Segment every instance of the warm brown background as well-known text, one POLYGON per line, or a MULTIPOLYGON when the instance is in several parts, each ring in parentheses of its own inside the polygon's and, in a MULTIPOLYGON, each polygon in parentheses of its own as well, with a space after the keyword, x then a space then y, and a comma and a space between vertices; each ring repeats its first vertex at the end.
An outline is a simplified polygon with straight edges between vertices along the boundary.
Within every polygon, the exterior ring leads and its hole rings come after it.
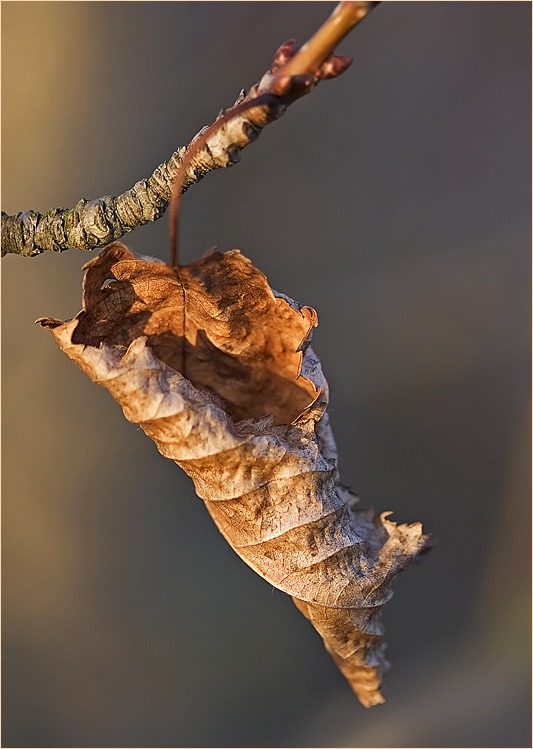
MULTIPOLYGON (((213 246, 241 249, 266 273, 273 287, 317 308, 321 325, 313 338, 332 388, 331 416, 340 447, 342 476, 377 510, 393 509, 398 522, 422 520, 439 544, 420 566, 403 573, 385 616, 391 661, 386 705, 367 711, 360 707, 316 635, 288 598, 261 581, 222 540, 184 473, 161 457, 143 432, 128 423, 105 391, 92 384, 33 322, 38 316, 72 317, 80 308, 81 265, 91 256, 77 251, 3 260, 3 616, 3 746, 49 747, 315 746, 352 747, 530 746, 529 290, 530 270, 530 2, 384 2, 343 44, 340 51, 355 57, 352 69, 339 80, 326 83, 267 130, 234 169, 209 175, 185 197, 182 236, 187 261, 213 246)), ((123 191, 161 162, 265 71, 277 46, 291 36, 303 43, 334 7, 328 2, 79 2, 6 2, 2 4, 3 211, 40 210, 123 191)), ((126 237, 134 250, 167 258, 166 219, 126 237)))

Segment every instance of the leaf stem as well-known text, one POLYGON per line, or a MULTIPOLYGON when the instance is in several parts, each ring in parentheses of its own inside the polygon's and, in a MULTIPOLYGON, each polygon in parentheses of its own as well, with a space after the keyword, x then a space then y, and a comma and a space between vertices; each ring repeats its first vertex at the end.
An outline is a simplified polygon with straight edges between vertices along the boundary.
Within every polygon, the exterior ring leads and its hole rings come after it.
POLYGON ((280 102, 278 98, 271 94, 265 93, 252 99, 246 100, 225 113, 209 126, 198 134, 193 140, 184 155, 174 181, 170 200, 169 215, 169 252, 171 265, 178 271, 180 267, 179 262, 178 221, 180 198, 183 191, 183 185, 187 171, 194 159, 207 143, 210 137, 218 131, 226 123, 246 111, 261 106, 275 108, 279 106, 280 102))

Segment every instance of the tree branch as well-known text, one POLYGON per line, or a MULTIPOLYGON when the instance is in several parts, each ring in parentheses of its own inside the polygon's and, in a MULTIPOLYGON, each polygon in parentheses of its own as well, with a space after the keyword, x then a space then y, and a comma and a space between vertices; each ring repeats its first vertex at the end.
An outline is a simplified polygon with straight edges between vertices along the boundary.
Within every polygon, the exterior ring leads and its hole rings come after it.
MULTIPOLYGON (((347 69, 352 60, 344 56, 330 56, 335 47, 358 22, 378 3, 345 1, 338 4, 330 17, 306 45, 298 53, 293 40, 282 45, 277 52, 271 69, 247 94, 243 89, 233 107, 262 93, 272 93, 278 97, 279 107, 265 105, 252 108, 228 121, 210 137, 191 162, 183 182, 182 193, 214 169, 232 166, 239 161, 241 150, 258 138, 265 125, 282 115, 293 101, 310 92, 319 80, 338 76, 347 69)), ((2 256, 9 253, 32 257, 47 250, 60 252, 70 248, 89 250, 104 246, 136 228, 161 217, 169 204, 173 183, 188 146, 177 149, 168 160, 156 168, 151 177, 139 181, 128 191, 116 197, 108 196, 89 201, 82 198, 73 209, 55 208, 42 215, 35 211, 27 211, 10 216, 3 211, 1 232, 2 256)), ((226 113, 222 110, 219 117, 226 113)))

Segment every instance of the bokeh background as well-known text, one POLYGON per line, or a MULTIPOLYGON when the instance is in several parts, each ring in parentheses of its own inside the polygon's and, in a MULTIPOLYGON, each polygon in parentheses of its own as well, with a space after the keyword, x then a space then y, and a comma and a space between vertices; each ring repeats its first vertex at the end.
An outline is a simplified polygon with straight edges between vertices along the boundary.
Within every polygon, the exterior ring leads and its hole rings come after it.
MULTIPOLYGON (((384 2, 338 49, 355 60, 343 78, 325 83, 264 132, 235 168, 210 174, 183 201, 182 248, 187 262, 213 247, 242 249, 278 289, 318 310, 320 325, 313 339, 331 386, 331 418, 340 448, 342 477, 377 511, 393 510, 397 522, 422 521, 438 542, 431 554, 401 575, 384 617, 392 669, 387 680, 386 704, 368 711, 360 706, 311 627, 288 599, 250 571, 221 538, 189 481, 122 413, 106 391, 91 383, 33 322, 39 315, 69 319, 80 310, 82 266, 92 255, 78 251, 3 259, 3 745, 7 747, 445 747, 530 747, 530 145, 530 2, 384 2)), ((2 209, 8 212, 73 205, 82 197, 118 194, 151 171, 264 73, 278 45, 294 35, 303 44, 335 6, 328 2, 3 2, 2 12, 2 209)), ((167 259, 167 223, 165 218, 125 237, 132 250, 167 259)))

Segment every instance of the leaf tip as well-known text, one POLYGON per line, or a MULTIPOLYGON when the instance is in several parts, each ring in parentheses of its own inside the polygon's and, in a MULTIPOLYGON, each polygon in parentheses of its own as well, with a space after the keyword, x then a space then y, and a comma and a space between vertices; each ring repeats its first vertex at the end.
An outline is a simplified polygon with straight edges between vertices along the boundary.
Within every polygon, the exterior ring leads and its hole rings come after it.
POLYGON ((44 328, 48 330, 52 330, 57 327, 63 324, 63 321, 53 318, 45 317, 36 319, 34 324, 40 324, 44 328))

